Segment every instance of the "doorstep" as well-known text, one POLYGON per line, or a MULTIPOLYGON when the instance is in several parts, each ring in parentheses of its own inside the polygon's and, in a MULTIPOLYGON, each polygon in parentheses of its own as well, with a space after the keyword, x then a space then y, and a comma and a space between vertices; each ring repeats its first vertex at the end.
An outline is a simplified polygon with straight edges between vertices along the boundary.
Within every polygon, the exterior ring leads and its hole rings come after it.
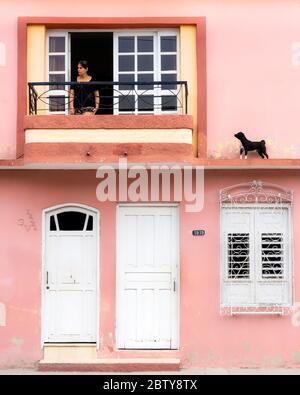
POLYGON ((38 367, 38 371, 63 371, 68 372, 72 371, 85 372, 137 372, 151 371, 155 372, 162 371, 180 371, 180 359, 174 358, 122 358, 108 359, 110 358, 100 359, 94 358, 92 359, 82 359, 81 362, 73 360, 48 361, 44 359, 39 362, 38 367))

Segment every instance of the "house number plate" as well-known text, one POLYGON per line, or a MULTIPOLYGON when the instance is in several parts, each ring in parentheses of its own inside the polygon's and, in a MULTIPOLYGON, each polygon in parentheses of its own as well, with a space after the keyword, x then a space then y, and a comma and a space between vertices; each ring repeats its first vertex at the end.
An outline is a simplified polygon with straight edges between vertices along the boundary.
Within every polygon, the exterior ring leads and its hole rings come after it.
POLYGON ((193 236, 204 236, 205 234, 205 230, 193 230, 192 232, 193 236))

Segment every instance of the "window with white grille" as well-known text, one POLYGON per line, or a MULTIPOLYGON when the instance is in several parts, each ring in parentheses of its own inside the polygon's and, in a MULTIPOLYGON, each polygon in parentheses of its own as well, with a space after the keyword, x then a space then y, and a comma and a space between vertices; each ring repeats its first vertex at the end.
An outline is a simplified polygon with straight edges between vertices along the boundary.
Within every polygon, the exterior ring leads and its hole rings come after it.
POLYGON ((224 204, 221 207, 221 249, 222 255, 221 264, 222 268, 221 291, 221 306, 226 307, 253 307, 288 306, 292 305, 292 281, 291 244, 290 208, 288 205, 277 207, 270 205, 266 207, 257 205, 241 205, 237 207, 224 204))

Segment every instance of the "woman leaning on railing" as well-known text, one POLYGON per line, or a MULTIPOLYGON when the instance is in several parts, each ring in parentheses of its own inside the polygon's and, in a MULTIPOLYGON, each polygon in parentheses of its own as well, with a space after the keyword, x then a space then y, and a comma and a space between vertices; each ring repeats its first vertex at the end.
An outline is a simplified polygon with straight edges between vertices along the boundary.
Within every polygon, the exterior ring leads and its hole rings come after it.
POLYGON ((88 74, 88 61, 78 61, 78 72, 77 83, 71 84, 70 88, 69 97, 69 113, 72 115, 95 115, 100 105, 100 96, 99 92, 98 87, 90 82, 94 81, 93 77, 88 74))

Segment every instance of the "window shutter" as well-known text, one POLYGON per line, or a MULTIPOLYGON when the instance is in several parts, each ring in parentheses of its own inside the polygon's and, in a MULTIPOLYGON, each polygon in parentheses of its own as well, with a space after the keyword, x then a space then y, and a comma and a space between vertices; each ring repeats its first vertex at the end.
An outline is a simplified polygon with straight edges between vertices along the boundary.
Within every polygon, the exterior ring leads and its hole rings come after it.
POLYGON ((292 303, 291 286, 291 260, 289 248, 289 237, 290 233, 289 224, 289 213, 287 207, 270 207, 256 210, 255 216, 256 240, 256 254, 255 258, 256 270, 256 304, 261 305, 288 305, 292 303))
POLYGON ((222 272, 221 297, 223 306, 247 306, 254 298, 253 268, 254 244, 254 211, 250 209, 234 208, 223 206, 222 211, 222 272))

